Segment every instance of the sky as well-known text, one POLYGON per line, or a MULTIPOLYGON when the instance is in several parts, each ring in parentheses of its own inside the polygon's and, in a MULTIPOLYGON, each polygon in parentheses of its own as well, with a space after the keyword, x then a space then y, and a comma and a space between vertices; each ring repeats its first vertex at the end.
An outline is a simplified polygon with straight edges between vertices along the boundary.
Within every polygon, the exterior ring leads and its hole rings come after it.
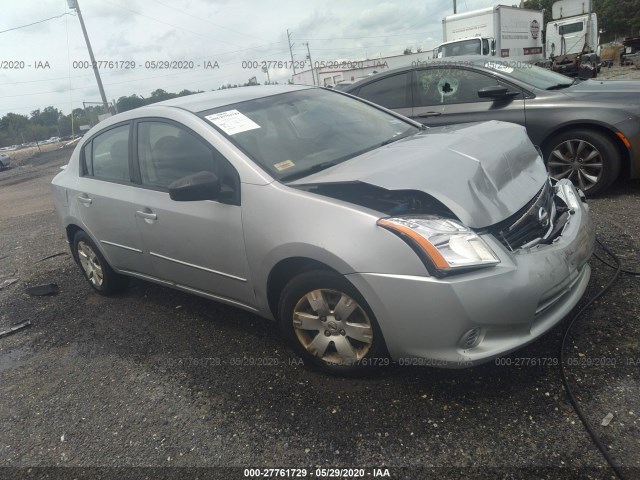
MULTIPOLYGON (((269 69, 270 80, 285 84, 292 75, 287 28, 292 36, 294 62, 303 62, 307 56, 307 43, 313 63, 361 59, 400 54, 408 47, 430 50, 442 41, 442 17, 453 13, 453 0, 132 0, 78 0, 108 100, 135 94, 146 97, 158 87, 172 93, 184 90, 214 90, 225 84, 243 84, 254 75, 261 84, 267 80, 267 74, 261 71, 261 62, 274 62, 269 69), (154 63, 172 62, 171 69, 154 68, 154 63)), ((0 117, 10 112, 28 115, 33 110, 54 106, 66 114, 88 102, 100 102, 100 96, 78 17, 65 0, 1 0, 3 5, 0 21, 0 117), (16 28, 52 17, 59 17, 22 28, 16 28)), ((487 0, 457 0, 458 13, 502 3, 511 4, 518 2, 487 0)))

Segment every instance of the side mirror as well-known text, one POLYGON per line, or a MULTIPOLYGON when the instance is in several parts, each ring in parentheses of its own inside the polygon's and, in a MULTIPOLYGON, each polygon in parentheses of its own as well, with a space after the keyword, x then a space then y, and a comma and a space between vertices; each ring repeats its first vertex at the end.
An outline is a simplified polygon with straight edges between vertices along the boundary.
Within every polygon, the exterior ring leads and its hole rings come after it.
POLYGON ((169 194, 171 199, 175 201, 189 201, 216 200, 220 197, 220 183, 218 178, 214 173, 203 171, 182 178, 175 181, 169 185, 169 194))
POLYGON ((502 99, 518 95, 518 92, 510 92, 508 88, 500 85, 490 86, 481 88, 478 92, 478 97, 485 98, 502 99))

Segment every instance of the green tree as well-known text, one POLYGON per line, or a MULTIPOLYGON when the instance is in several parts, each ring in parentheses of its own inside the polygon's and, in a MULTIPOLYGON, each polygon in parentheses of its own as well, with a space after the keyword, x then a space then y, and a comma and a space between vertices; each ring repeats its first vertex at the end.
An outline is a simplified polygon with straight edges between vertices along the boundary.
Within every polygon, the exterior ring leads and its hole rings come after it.
POLYGON ((523 4, 524 8, 536 10, 544 10, 544 15, 543 19, 545 27, 548 22, 552 20, 552 6, 555 0, 525 0, 523 4))
POLYGON ((600 28, 604 29, 610 38, 640 35, 640 0, 594 0, 594 9, 598 16, 600 28))
POLYGON ((28 134, 27 129, 29 125, 29 118, 26 116, 13 113, 7 113, 0 121, 0 131, 3 135, 3 146, 6 146, 28 142, 26 135, 28 134))
POLYGON ((134 94, 126 97, 124 96, 119 98, 116 103, 116 107, 118 112, 122 112, 131 110, 143 106, 147 103, 145 99, 134 94))
POLYGON ((201 92, 197 92, 191 91, 187 89, 184 89, 178 93, 177 96, 180 97, 195 94, 201 92))
POLYGON ((148 103, 154 103, 174 98, 178 96, 174 93, 169 93, 162 89, 156 89, 151 93, 151 97, 149 99, 148 103))

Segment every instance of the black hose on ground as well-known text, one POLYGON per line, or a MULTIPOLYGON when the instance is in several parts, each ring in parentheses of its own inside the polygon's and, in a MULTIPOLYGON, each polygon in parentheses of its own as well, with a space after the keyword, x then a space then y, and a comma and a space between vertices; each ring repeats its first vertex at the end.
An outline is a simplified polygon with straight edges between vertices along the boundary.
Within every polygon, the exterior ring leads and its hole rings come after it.
POLYGON ((596 258, 612 268, 616 270, 613 276, 609 279, 608 283, 593 296, 573 317, 568 324, 563 334, 560 350, 560 364, 562 381, 569 400, 592 440, 616 474, 620 479, 624 479, 620 468, 609 453, 606 447, 601 441, 580 407, 566 376, 564 354, 566 342, 571 328, 575 322, 586 310, 590 306, 599 298, 607 292, 623 271, 620 261, 616 255, 598 239, 595 239, 601 248, 613 259, 615 266, 606 262, 597 255, 596 258))

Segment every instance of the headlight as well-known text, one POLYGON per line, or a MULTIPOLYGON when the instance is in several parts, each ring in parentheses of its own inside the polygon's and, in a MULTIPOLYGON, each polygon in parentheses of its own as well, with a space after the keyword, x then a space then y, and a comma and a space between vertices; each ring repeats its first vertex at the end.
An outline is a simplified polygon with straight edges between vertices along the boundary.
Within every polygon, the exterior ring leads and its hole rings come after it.
POLYGON ((498 264, 499 260, 487 244, 475 233, 457 221, 435 216, 425 216, 423 217, 398 217, 386 218, 378 220, 377 225, 387 229, 399 236, 409 244, 423 260, 429 269, 438 275, 445 275, 456 272, 498 264))

